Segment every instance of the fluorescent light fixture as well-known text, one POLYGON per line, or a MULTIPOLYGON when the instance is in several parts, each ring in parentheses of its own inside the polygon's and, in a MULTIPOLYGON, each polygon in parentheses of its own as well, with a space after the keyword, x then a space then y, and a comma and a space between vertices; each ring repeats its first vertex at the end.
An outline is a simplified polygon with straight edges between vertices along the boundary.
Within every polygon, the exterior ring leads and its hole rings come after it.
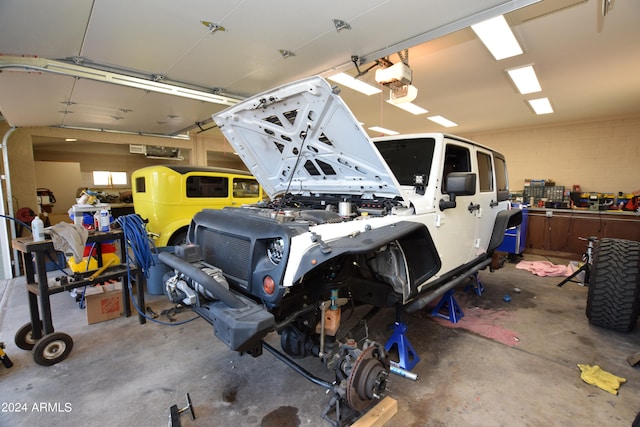
POLYGON ((432 121, 445 127, 454 127, 458 126, 458 124, 450 120, 449 120, 442 116, 438 115, 434 116, 427 117, 427 119, 432 121))
POLYGON ((489 50, 496 60, 499 60, 519 55, 523 53, 523 51, 506 21, 504 17, 501 15, 496 17, 471 26, 473 30, 489 50))
POLYGON ((403 103, 396 103, 392 102, 389 100, 387 100, 388 103, 415 115, 419 115, 424 114, 428 112, 429 111, 415 104, 409 102, 403 103))
POLYGON ((369 96, 375 94, 380 93, 383 91, 380 89, 344 73, 340 73, 327 78, 339 84, 343 85, 359 92, 369 96))
POLYGON ((549 100, 546 96, 543 98, 533 99, 527 101, 531 107, 537 115, 548 114, 553 113, 553 109, 549 100))
POLYGON ((79 141, 75 138, 65 138, 65 142, 74 142, 79 141))
POLYGON ((532 64, 527 66, 516 68, 506 70, 512 80, 521 94, 527 94, 542 91, 541 87, 532 64))
POLYGON ((372 126, 374 127, 369 127, 368 129, 375 132, 379 132, 388 135, 397 135, 400 133, 399 132, 391 130, 382 127, 376 126, 372 126))

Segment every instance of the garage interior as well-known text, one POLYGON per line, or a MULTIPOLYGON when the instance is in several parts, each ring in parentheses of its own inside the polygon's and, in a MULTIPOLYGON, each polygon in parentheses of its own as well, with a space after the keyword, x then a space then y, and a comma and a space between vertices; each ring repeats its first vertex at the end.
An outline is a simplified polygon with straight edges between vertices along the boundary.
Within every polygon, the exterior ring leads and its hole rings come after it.
MULTIPOLYGON (((319 75, 328 79, 342 72, 379 89, 368 97, 337 82, 341 96, 371 138, 392 130, 400 133, 447 132, 490 146, 506 156, 513 202, 527 205, 527 228, 522 230, 523 246, 515 249, 502 270, 480 272, 482 296, 465 284, 457 289, 456 297, 464 316, 455 323, 424 310, 406 317, 408 336, 421 361, 411 370, 416 380, 392 374, 386 393, 398 407, 392 413, 364 422, 420 426, 496 425, 631 425, 640 410, 640 368, 629 357, 640 352, 640 331, 618 332, 590 325, 585 315, 588 286, 578 280, 557 286, 567 275, 544 277, 516 267, 519 260, 548 262, 556 266, 576 265, 583 257, 589 236, 640 241, 640 215, 626 205, 640 197, 640 54, 640 4, 626 0, 467 0, 458 2, 389 0, 270 5, 249 1, 216 3, 194 0, 187 6, 152 1, 26 0, 0 3, 0 132, 2 139, 2 213, 14 217, 22 207, 42 214, 49 224, 72 221, 67 213, 83 189, 101 190, 120 198, 112 206, 132 213, 131 173, 145 166, 167 164, 247 169, 210 117, 250 95, 308 76, 319 75), (523 50, 519 55, 497 60, 470 26, 502 14, 523 50), (411 114, 389 101, 395 94, 376 79, 376 71, 401 62, 411 69, 419 114, 411 114), (579 365, 595 365, 625 380, 615 395, 581 380, 579 365), (521 94, 507 71, 533 64, 541 89, 521 94), (94 171, 125 172, 127 183, 94 184, 94 171), (546 97, 554 111, 536 115, 528 101, 546 97), (438 116, 455 122, 448 128, 431 120, 438 116)), ((177 311, 164 295, 145 294, 144 312, 166 323, 142 322, 134 306, 131 315, 91 324, 75 299, 63 293, 50 298, 54 327, 74 337, 70 357, 52 366, 42 366, 13 342, 17 330, 30 321, 27 282, 13 244, 17 226, 8 220, 1 230, 0 340, 14 366, 0 369, 0 425, 166 425, 173 405, 184 410, 190 397, 196 420, 185 409, 178 417, 182 425, 312 426, 332 424, 322 416, 331 396, 267 352, 256 358, 231 351, 213 335, 211 325, 196 319, 189 310, 177 311)), ((369 337, 383 343, 390 337, 395 313, 384 309, 365 325, 369 337)), ((312 374, 327 377, 319 361, 309 357, 298 362, 312 374)), ((277 335, 266 340, 277 348, 277 335)))

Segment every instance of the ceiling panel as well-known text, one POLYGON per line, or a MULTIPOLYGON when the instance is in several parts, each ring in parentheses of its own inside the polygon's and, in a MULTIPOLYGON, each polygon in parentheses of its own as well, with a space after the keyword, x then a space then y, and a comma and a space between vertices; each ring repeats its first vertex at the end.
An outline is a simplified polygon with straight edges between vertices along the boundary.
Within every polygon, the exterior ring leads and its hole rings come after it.
POLYGON ((0 110, 8 122, 17 126, 56 126, 61 124, 66 116, 61 112, 65 111, 66 105, 61 103, 66 100, 73 86, 75 80, 70 77, 49 74, 45 77, 40 73, 31 73, 3 71, 0 77, 0 110))
POLYGON ((21 55, 38 56, 52 58, 61 58, 79 55, 93 2, 89 0, 59 0, 53 1, 31 0, 2 0, 0 4, 0 53, 7 55, 21 55))

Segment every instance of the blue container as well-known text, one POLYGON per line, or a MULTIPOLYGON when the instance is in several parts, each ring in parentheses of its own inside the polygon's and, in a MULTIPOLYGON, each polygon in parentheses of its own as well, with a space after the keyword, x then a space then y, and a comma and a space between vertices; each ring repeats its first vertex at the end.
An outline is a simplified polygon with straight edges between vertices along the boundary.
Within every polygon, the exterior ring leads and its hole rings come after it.
POLYGON ((522 209, 522 223, 518 226, 506 229, 503 241, 499 247, 495 250, 515 254, 522 254, 525 248, 526 238, 528 223, 528 210, 526 206, 514 204, 514 207, 522 209))
POLYGON ((172 246, 165 247, 156 248, 158 253, 154 253, 153 256, 154 265, 149 268, 149 275, 147 281, 147 292, 152 295, 164 295, 164 289, 163 276, 167 273, 173 271, 170 267, 163 263, 159 259, 159 253, 164 252, 174 253, 176 247, 172 246))

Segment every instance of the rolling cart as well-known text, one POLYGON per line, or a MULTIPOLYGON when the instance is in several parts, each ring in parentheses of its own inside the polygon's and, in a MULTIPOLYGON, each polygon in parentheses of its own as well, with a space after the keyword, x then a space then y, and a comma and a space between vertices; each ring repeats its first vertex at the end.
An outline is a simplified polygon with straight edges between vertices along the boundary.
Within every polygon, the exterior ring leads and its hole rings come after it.
MULTIPOLYGON (((32 351, 34 360, 38 364, 45 366, 53 365, 65 359, 73 348, 73 339, 67 334, 55 331, 53 326, 50 299, 51 295, 81 287, 97 284, 113 279, 123 280, 122 297, 125 317, 131 316, 130 300, 128 289, 129 277, 134 277, 137 285, 137 298, 140 307, 144 307, 144 275, 139 268, 122 264, 111 266, 103 265, 101 243, 120 241, 121 254, 126 254, 126 245, 122 230, 115 230, 107 232, 90 232, 86 244, 96 243, 96 256, 98 263, 98 269, 75 274, 72 281, 61 281, 49 287, 45 258, 47 254, 54 251, 53 242, 49 240, 34 242, 31 237, 14 239, 11 246, 23 254, 23 265, 26 277, 30 315, 30 322, 22 326, 15 335, 15 344, 23 350, 32 351)), ((141 324, 147 323, 145 317, 139 313, 138 317, 141 324)))

